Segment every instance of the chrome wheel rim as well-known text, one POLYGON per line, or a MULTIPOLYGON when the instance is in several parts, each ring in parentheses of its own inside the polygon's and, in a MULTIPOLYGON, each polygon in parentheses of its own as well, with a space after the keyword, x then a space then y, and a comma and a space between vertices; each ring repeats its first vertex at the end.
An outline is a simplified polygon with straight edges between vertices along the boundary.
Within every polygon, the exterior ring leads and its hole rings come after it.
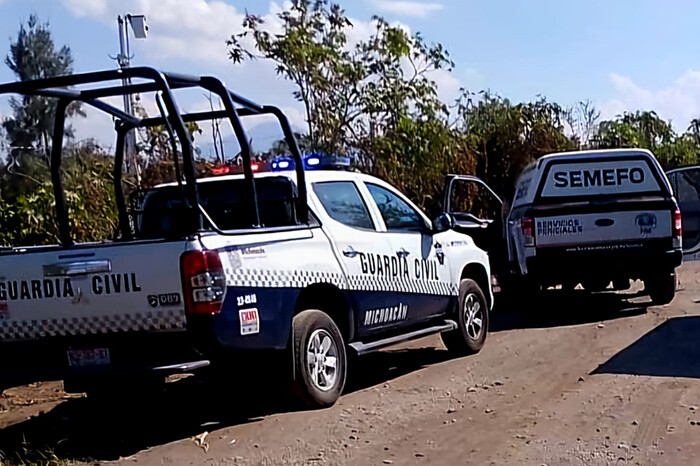
POLYGON ((478 340, 483 332, 484 310, 475 293, 470 293, 465 297, 464 304, 464 322, 467 333, 469 337, 475 340, 478 340))
POLYGON ((313 386, 322 391, 327 391, 335 387, 337 377, 338 350, 334 340, 328 331, 324 329, 317 329, 311 335, 307 344, 307 364, 310 378, 313 386))

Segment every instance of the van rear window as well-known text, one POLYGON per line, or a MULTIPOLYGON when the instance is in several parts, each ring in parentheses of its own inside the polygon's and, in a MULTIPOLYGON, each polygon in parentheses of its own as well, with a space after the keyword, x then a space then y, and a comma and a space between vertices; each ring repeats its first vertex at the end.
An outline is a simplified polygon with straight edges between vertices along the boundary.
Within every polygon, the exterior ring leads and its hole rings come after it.
POLYGON ((655 173, 656 169, 643 159, 609 160, 599 160, 581 161, 551 162, 540 191, 540 197, 564 197, 650 193, 657 193, 663 190, 655 173))

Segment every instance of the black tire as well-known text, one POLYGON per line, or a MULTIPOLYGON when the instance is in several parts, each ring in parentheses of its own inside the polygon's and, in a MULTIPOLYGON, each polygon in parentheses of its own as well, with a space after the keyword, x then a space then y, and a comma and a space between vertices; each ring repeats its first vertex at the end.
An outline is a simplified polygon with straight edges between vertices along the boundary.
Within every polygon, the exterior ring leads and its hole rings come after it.
POLYGON ((606 290, 609 285, 610 285, 611 281, 610 279, 600 278, 589 278, 582 281, 582 285, 584 289, 588 292, 600 292, 606 290))
MULTIPOLYGON (((335 322, 324 312, 317 310, 306 310, 295 316, 293 320, 293 347, 295 368, 294 373, 294 392, 303 403, 312 408, 324 408, 333 405, 341 395, 346 381, 347 365, 347 357, 343 338, 335 322), (323 364, 323 374, 314 371, 313 367, 316 361, 311 360, 310 355, 322 353, 324 345, 332 345, 325 349, 322 362, 326 362, 331 353, 335 352, 335 370, 330 373, 331 365, 323 364)), ((316 371, 321 367, 315 366, 316 371)))
POLYGON ((650 297, 653 305, 663 305, 668 304, 675 298, 676 284, 676 275, 674 271, 673 273, 648 278, 644 280, 645 291, 650 297))
POLYGON ((487 337, 489 320, 489 310, 486 299, 482 290, 474 280, 468 279, 463 279, 460 284, 458 306, 457 313, 455 317, 458 325, 457 329, 447 332, 441 334, 442 341, 449 351, 459 355, 473 354, 481 350, 487 337), (477 324, 473 319, 479 317, 482 323, 478 331, 475 331, 477 324), (475 313, 471 320, 468 315, 469 306, 475 313), (478 304, 478 309, 473 308, 478 304))
POLYGON ((613 281, 613 289, 616 291, 624 291, 629 289, 630 287, 630 279, 626 278, 619 278, 614 280, 613 281))
POLYGON ((536 282, 527 276, 517 275, 509 275, 501 285, 500 299, 496 302, 500 309, 504 306, 510 309, 514 306, 519 307, 524 300, 529 300, 533 301, 539 298, 543 292, 542 287, 536 282))

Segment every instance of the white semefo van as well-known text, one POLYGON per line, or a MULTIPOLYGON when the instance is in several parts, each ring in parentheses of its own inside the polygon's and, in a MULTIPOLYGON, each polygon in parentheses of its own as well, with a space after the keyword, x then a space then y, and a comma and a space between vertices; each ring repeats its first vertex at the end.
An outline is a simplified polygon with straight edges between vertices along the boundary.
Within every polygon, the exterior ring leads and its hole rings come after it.
POLYGON ((650 151, 638 149, 625 149, 561 153, 544 156, 527 168, 516 183, 516 190, 506 229, 509 262, 511 270, 536 288, 561 285, 565 288, 572 288, 579 284, 589 291, 600 291, 612 284, 615 289, 628 289, 630 279, 642 279, 647 293, 657 305, 671 302, 675 293, 675 269, 681 262, 681 216, 669 183, 658 162, 650 151))

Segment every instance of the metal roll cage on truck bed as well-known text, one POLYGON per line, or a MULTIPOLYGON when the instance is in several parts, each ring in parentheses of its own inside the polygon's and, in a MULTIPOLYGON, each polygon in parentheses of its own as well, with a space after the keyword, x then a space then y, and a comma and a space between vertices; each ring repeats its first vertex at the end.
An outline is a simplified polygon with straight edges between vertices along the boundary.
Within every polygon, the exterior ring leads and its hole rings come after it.
POLYGON ((108 71, 94 72, 0 85, 0 94, 14 94, 57 98, 57 103, 52 142, 50 167, 55 199, 57 220, 61 245, 66 248, 73 246, 65 195, 61 175, 61 167, 66 108, 74 101, 81 102, 114 117, 117 136, 113 174, 121 240, 133 240, 122 183, 126 135, 135 129, 165 125, 170 133, 178 184, 181 186, 187 207, 196 211, 196 220, 191 233, 202 230, 205 222, 215 231, 224 234, 200 204, 196 178, 193 144, 185 123, 224 118, 229 119, 241 150, 250 225, 254 228, 261 226, 256 187, 251 166, 251 148, 240 119, 247 116, 271 115, 277 118, 296 166, 297 187, 296 212, 298 221, 303 224, 308 222, 308 212, 305 176, 301 154, 287 118, 279 108, 255 103, 227 89, 220 79, 209 76, 194 76, 160 71, 150 67, 136 67, 108 71), (156 91, 156 102, 161 112, 161 117, 141 118, 131 115, 104 101, 103 98, 156 91), (199 88, 217 95, 223 103, 224 110, 186 113, 182 114, 173 95, 173 89, 199 88), (184 182, 181 178, 175 134, 181 147, 184 182), (103 84, 80 90, 72 86, 103 84), (113 85, 109 82, 122 80, 123 85, 113 85), (141 80, 132 84, 131 79, 141 80))

